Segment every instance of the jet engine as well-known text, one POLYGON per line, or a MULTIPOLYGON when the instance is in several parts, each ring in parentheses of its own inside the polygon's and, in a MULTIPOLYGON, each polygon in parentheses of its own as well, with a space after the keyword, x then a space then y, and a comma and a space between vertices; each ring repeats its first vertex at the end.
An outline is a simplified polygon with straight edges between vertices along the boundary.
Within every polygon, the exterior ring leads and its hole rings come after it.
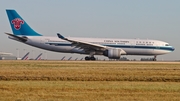
POLYGON ((106 56, 111 59, 120 59, 121 53, 121 49, 115 48, 112 48, 105 50, 103 53, 104 56, 106 56))

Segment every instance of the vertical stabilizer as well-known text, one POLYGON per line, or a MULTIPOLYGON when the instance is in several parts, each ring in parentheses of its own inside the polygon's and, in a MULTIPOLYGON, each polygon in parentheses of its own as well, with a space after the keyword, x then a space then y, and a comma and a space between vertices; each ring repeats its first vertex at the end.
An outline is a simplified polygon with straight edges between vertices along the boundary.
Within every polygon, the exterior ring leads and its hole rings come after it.
POLYGON ((39 54, 35 60, 41 60, 42 53, 40 54, 39 54))
POLYGON ((32 36, 43 36, 39 34, 32 29, 25 21, 26 20, 23 20, 21 16, 14 10, 6 10, 9 21, 10 24, 13 32, 13 34, 17 35, 32 36))
POLYGON ((25 54, 21 60, 27 60, 28 58, 28 56, 30 52, 29 52, 25 54))

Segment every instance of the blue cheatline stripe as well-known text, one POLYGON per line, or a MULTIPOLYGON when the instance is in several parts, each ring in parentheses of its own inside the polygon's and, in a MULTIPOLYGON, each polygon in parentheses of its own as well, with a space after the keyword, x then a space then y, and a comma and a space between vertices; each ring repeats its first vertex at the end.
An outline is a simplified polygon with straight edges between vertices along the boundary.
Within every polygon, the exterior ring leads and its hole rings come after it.
POLYGON ((170 47, 164 47, 160 46, 162 47, 158 46, 138 46, 124 45, 104 45, 106 46, 120 48, 135 48, 148 49, 154 49, 163 50, 174 51, 174 48, 170 47))
MULTIPOLYGON (((104 44, 102 45, 116 48, 131 48, 144 49, 154 49, 161 50, 174 51, 174 48, 170 46, 165 47, 164 45, 164 47, 160 46, 162 47, 158 46, 139 46, 125 45, 108 45, 104 44)), ((71 44, 67 43, 61 43, 63 44, 59 43, 55 44, 56 43, 47 43, 49 44, 53 44, 57 46, 71 46, 71 44)))

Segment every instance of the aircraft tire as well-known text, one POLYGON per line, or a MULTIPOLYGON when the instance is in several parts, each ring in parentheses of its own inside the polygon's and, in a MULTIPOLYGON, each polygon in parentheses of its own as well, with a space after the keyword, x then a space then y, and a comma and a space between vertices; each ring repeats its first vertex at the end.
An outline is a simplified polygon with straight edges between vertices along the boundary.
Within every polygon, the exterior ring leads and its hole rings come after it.
POLYGON ((154 57, 153 61, 157 61, 156 57, 155 59, 154 57))
POLYGON ((87 55, 85 58, 86 61, 90 60, 90 59, 87 55))
POLYGON ((97 59, 94 57, 90 57, 90 60, 94 60, 93 61, 97 59))

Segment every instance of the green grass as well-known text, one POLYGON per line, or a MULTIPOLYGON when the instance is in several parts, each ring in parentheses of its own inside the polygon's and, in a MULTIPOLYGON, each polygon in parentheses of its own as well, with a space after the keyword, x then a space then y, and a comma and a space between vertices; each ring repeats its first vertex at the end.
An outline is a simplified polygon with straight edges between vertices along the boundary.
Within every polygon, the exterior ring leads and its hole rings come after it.
POLYGON ((91 62, 77 61, 0 61, 0 101, 73 101, 90 101, 94 100, 97 101, 101 100, 118 101, 153 101, 180 101, 180 62, 112 62, 114 61, 106 62, 99 62, 95 61, 91 62))

